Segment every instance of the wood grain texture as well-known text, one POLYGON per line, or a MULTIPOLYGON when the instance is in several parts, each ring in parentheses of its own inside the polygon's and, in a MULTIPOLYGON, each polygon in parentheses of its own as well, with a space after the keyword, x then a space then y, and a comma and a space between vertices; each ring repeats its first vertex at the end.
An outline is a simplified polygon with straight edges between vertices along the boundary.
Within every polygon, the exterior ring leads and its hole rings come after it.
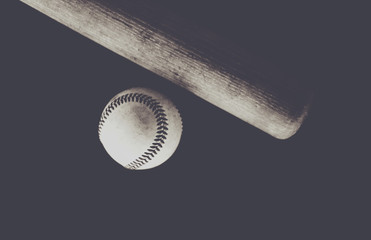
POLYGON ((215 35, 190 23, 163 9, 159 8, 149 1, 142 0, 20 0, 34 8, 105 47, 155 73, 186 89, 205 100, 228 112, 279 139, 286 139, 296 133, 307 114, 311 98, 311 93, 296 82, 260 60, 251 56, 238 47, 230 44, 222 38, 215 35))

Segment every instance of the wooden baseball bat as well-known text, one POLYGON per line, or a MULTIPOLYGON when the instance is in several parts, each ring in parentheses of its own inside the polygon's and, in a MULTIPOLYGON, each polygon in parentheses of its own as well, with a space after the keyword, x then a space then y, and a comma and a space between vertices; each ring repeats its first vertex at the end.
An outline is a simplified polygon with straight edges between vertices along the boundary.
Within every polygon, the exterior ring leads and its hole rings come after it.
POLYGON ((217 37, 208 31, 188 22, 163 8, 161 9, 147 0, 20 0, 23 2, 118 54, 188 90, 196 95, 209 102, 279 139, 286 139, 296 133, 306 116, 310 103, 311 93, 295 81, 266 64, 246 53, 238 47, 230 44, 221 37, 217 37))

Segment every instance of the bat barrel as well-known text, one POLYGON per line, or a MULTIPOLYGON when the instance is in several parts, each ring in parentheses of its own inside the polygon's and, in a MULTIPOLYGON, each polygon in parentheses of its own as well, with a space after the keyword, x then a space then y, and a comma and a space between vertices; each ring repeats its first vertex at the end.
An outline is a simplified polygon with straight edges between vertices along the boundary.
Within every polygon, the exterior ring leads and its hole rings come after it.
POLYGON ((76 0, 20 0, 23 2, 96 42, 118 54, 186 89, 205 100, 228 112, 279 139, 285 139, 295 134, 301 125, 307 114, 310 103, 311 95, 310 91, 294 80, 281 73, 272 66, 247 53, 238 47, 230 44, 225 40, 180 18, 173 14, 157 7, 145 0, 92 0, 88 1, 76 0))

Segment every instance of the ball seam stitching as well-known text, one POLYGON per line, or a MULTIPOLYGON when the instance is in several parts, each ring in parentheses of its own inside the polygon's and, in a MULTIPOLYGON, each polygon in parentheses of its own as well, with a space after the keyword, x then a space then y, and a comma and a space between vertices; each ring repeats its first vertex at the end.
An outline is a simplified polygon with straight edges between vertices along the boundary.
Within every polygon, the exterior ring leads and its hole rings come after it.
POLYGON ((130 102, 138 102, 143 104, 147 106, 153 113, 156 119, 156 123, 157 127, 155 139, 147 150, 139 157, 125 166, 127 168, 133 170, 137 169, 152 160, 155 156, 160 150, 165 142, 167 138, 168 132, 168 121, 167 116, 163 107, 158 101, 147 95, 140 93, 128 93, 115 99, 106 107, 101 116, 98 127, 98 134, 100 138, 101 132, 103 128, 105 121, 113 110, 122 104, 130 102))

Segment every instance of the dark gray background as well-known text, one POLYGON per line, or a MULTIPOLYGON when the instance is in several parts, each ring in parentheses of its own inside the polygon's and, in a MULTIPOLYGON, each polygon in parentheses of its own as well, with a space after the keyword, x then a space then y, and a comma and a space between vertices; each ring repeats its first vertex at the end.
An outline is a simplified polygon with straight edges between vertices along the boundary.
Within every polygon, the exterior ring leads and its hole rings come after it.
POLYGON ((369 29, 366 19, 366 8, 353 2, 348 4, 339 2, 298 3, 294 1, 213 1, 209 0, 171 1, 161 0, 158 4, 163 4, 180 15, 229 38, 237 44, 276 63, 316 89, 316 97, 308 119, 296 135, 285 141, 277 140, 83 37, 31 8, 17 1, 2 8, 1 65, 2 142, 1 173, 1 239, 369 239, 370 216, 368 195, 370 191, 369 164, 370 157, 364 151, 371 141, 363 136, 368 130, 364 115, 370 110, 361 103, 369 104, 366 88, 360 84, 368 79, 360 70, 367 65, 366 45, 369 29), (120 166, 106 154, 98 139, 97 126, 101 112, 109 99, 119 92, 131 86, 152 87, 170 96, 181 109, 184 120, 184 132, 179 148, 170 160, 158 168, 147 171, 129 171, 120 166))

